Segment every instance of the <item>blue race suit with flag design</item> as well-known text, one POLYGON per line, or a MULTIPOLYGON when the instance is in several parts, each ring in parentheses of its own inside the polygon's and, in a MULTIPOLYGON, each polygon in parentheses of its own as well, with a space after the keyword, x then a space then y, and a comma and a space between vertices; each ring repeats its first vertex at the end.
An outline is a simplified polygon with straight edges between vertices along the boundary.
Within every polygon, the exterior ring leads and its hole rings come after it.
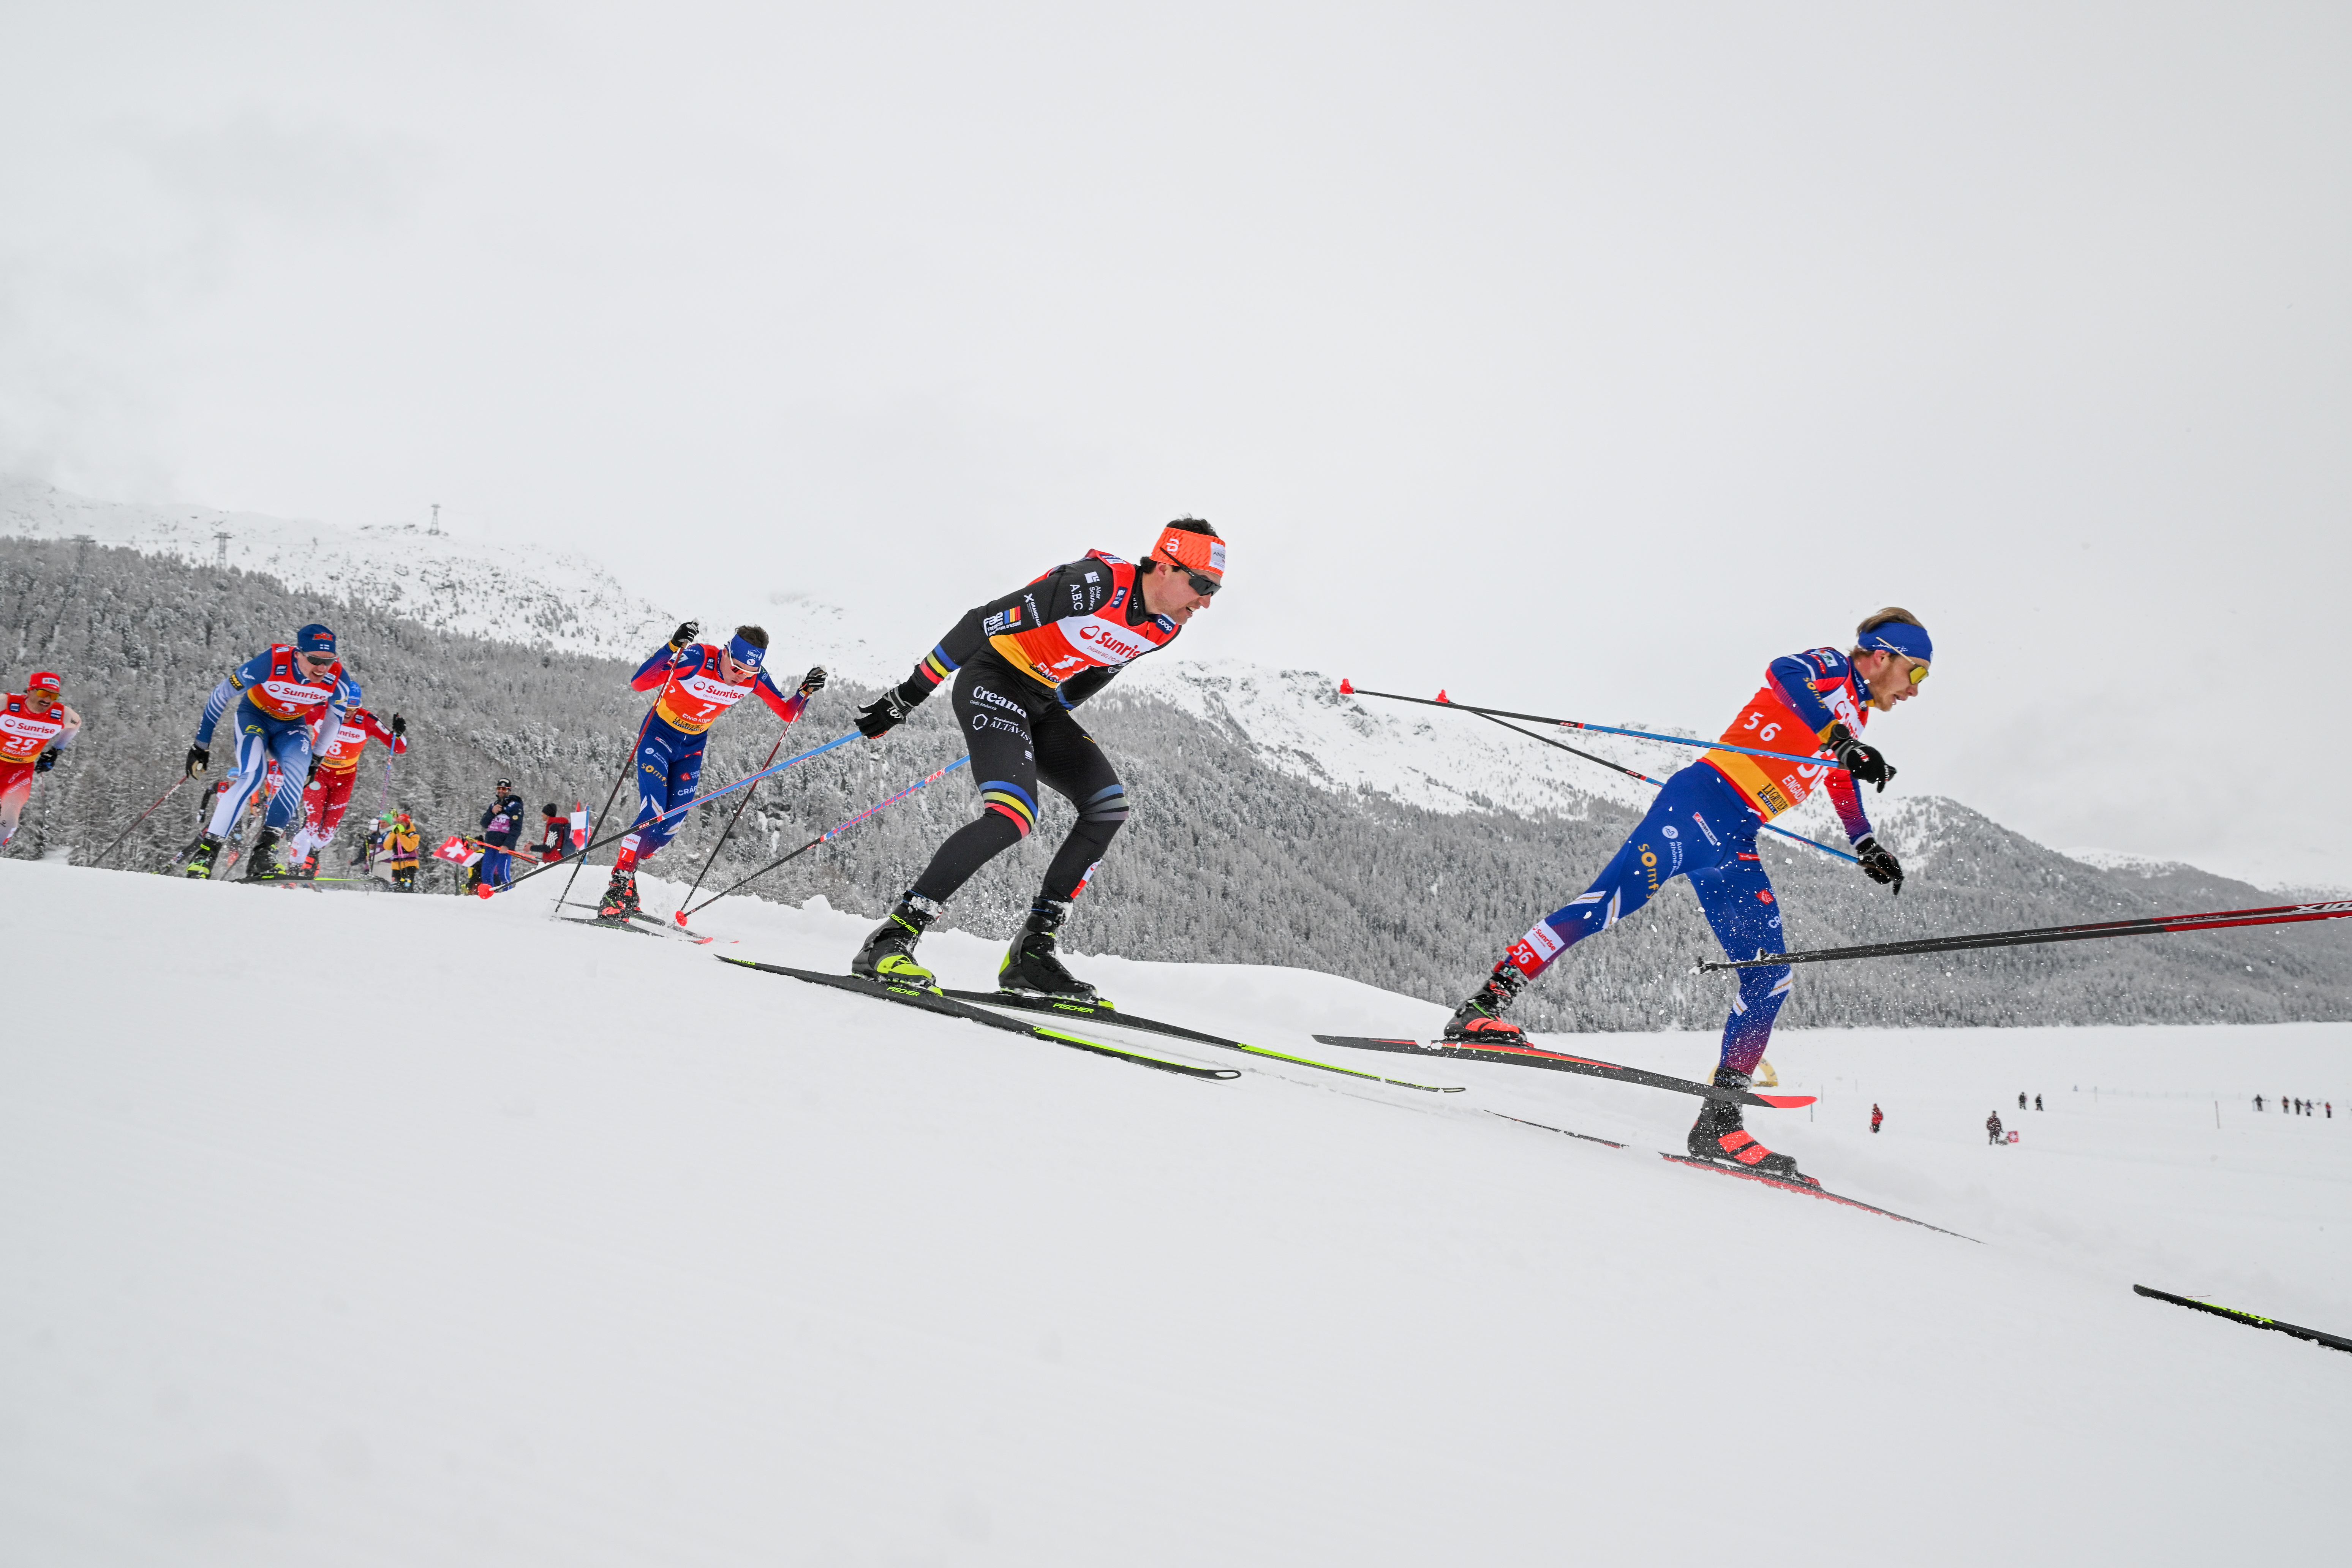
POLYGON ((362 692, 339 662, 314 676, 300 660, 293 645, 275 645, 235 669, 218 684, 207 702, 195 734, 195 744, 208 748, 220 720, 234 701, 238 735, 236 773, 218 794, 207 831, 215 838, 226 835, 261 786, 273 758, 280 768, 280 784, 268 805, 265 826, 280 830, 301 817, 301 800, 316 733, 335 734, 349 710, 360 704, 362 692))
POLYGON ((667 645, 653 653, 631 679, 634 689, 661 689, 641 729, 635 757, 641 805, 634 830, 623 838, 615 868, 625 872, 668 843, 685 818, 679 808, 694 801, 710 726, 739 700, 755 695, 787 725, 796 721, 808 700, 801 694, 786 697, 761 668, 749 680, 729 681, 721 669, 719 644, 698 641, 674 652, 667 645))
MULTIPOLYGON (((1583 893, 1540 921, 1511 948, 1507 961, 1530 979, 1543 973, 1570 945, 1635 913, 1674 876, 1687 876, 1706 919, 1727 956, 1740 960, 1787 951, 1781 910, 1756 847, 1759 825, 1805 798, 1816 783, 1826 788, 1851 839, 1857 842, 1873 832, 1851 775, 1825 757, 1817 767, 1774 763, 1780 775, 1744 789, 1733 777, 1764 773, 1754 759, 1714 752, 1671 776, 1627 841, 1583 893), (1746 765, 1741 775, 1728 771, 1717 758, 1734 758, 1746 765)), ((1869 718, 1868 694, 1843 652, 1825 647, 1773 660, 1763 689, 1723 736, 1724 741, 1805 753, 1840 721, 1858 735, 1869 718)), ((1720 1061, 1725 1068, 1750 1074, 1763 1056, 1771 1027, 1792 986, 1790 965, 1739 970, 1738 993, 1724 1027, 1720 1061)))

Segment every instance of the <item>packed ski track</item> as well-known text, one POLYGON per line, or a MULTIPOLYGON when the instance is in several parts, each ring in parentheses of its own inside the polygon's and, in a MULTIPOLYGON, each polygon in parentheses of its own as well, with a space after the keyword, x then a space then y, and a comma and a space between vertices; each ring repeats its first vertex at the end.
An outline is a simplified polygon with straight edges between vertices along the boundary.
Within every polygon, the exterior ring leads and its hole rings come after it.
MULTIPOLYGON (((1284 1051, 1465 1089, 1436 1096, 1137 1032, 1117 1043, 1243 1075, 1204 1082, 718 961, 720 955, 838 973, 866 924, 842 912, 730 898, 694 921, 711 944, 621 938, 553 920, 560 873, 492 900, 230 885, 0 861, 0 927, 19 977, 0 1054, 0 1556, 24 1563, 1384 1563, 2334 1561, 2352 1357, 2134 1295, 2136 1282, 2343 1333, 2352 1325, 2352 1122, 2252 1112, 2252 1094, 2343 1098, 2347 1026, 1780 1034, 1770 1049, 1782 1092, 1820 1096, 1813 1109, 1748 1113, 1832 1189, 1981 1242, 1675 1164, 1690 1097, 1511 1066, 1335 1051, 1310 1035, 1433 1033, 1443 1009, 1319 973, 1098 957, 1073 961, 1133 1011, 1284 1051), (1996 1108, 2021 1141, 1989 1146, 1983 1119, 1996 1108)), ((1704 1076, 1712 1036, 1614 1034, 1603 1055, 1665 1074, 1704 1076)), ((947 984, 985 989, 1000 949, 950 931, 925 946, 947 984)), ((680 887, 645 877, 647 908, 672 908, 680 887)))

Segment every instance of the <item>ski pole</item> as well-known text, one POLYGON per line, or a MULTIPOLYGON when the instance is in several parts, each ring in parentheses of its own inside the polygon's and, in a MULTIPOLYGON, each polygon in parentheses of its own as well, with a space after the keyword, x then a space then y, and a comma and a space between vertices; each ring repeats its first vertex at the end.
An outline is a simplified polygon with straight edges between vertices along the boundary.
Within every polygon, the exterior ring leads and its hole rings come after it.
MULTIPOLYGON (((751 802, 755 791, 746 793, 697 876, 688 893, 682 899, 674 918, 680 926, 686 925, 688 917, 687 904, 690 901, 751 802)), ((789 730, 778 739, 761 765, 763 769, 773 762, 789 730)))
MULTIPOLYGON (((1655 787, 1663 787, 1663 783, 1637 771, 1541 735, 1523 730, 1493 714, 1481 712, 1481 716, 1515 733, 1595 763, 1655 787)), ((1765 830, 1811 847, 1847 863, 1860 865, 1858 858, 1769 823, 1761 823, 1765 830)))
POLYGON ((2136 1284, 2132 1287, 2136 1294, 2216 1315, 2246 1325, 2277 1331, 2341 1351, 2352 1352, 2352 1340, 2314 1330, 2307 1329, 2240 1310, 2209 1303, 2136 1284))
MULTIPOLYGON (((652 716, 653 708, 650 704, 645 717, 641 721, 639 741, 625 751, 622 766, 616 775, 604 809, 604 817, 596 820, 608 819, 620 787, 628 775, 639 747, 643 744, 646 723, 652 716)), ((568 901, 579 871, 584 866, 586 852, 592 846, 583 846, 574 860, 572 875, 568 879, 557 902, 557 910, 551 910, 551 919, 558 918, 558 911, 562 904, 568 901)))
POLYGON ((838 837, 845 831, 919 790, 936 782, 971 760, 967 754, 910 784, 898 793, 855 814, 841 824, 757 871, 690 910, 682 910, 677 917, 682 925, 690 913, 698 912, 803 854, 838 837))
POLYGON ((1707 741, 1561 719, 1489 709, 1453 701, 1442 692, 1435 700, 1358 689, 1343 678, 1339 689, 1342 695, 1368 696, 1432 706, 1444 706, 1478 714, 1558 725, 1562 728, 1640 738, 1710 751, 1721 750, 1829 769, 1840 766, 1833 759, 1816 755, 1801 755, 1742 746, 1721 741, 1707 741))
POLYGON ((1696 966, 1703 972, 1814 962, 1912 955, 2119 937, 2309 921, 2352 917, 2352 899, 2304 904, 2134 919, 1861 945, 1769 955, 1743 961, 1709 961, 1696 966))
POLYGON ((102 865, 139 825, 158 809, 188 780, 189 775, 183 773, 151 806, 138 816, 91 864, 93 868, 102 865))
MULTIPOLYGON (((677 805, 641 823, 635 821, 620 832, 585 846, 576 858, 582 860, 593 850, 672 816, 710 803, 755 784, 798 763, 830 751, 860 738, 862 732, 854 729, 840 737, 787 759, 711 795, 677 805)), ((510 889, 520 883, 554 867, 541 866, 514 878, 501 889, 477 890, 485 898, 510 889)))

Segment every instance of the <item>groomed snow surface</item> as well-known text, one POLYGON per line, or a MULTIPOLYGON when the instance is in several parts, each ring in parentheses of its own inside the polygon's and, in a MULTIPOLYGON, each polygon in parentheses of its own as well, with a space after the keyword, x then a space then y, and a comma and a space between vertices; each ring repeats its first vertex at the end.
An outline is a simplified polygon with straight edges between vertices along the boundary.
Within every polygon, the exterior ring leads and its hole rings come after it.
MULTIPOLYGON (((551 922, 556 875, 498 900, 253 889, 5 861, 0 892, 10 992, 0 1069, 0 1562, 28 1564, 1357 1564, 2343 1562, 2352 1357, 2133 1296, 2135 1281, 2352 1332, 2352 1121, 2251 1114, 2252 1093, 2344 1097, 2352 1026, 1788 1035, 1771 1054, 1787 1089, 1821 1091, 1821 1108, 1750 1118, 1836 1189, 1982 1239, 1979 1243, 1497 1120, 1495 1110, 1657 1148, 1675 1148, 1696 1106, 1682 1096, 1518 1068, 1332 1052, 1307 1033, 1433 1030, 1438 1009, 1317 973, 1096 959, 1080 966, 1129 1008, 1468 1092, 1442 1098, 1181 1047, 1245 1077, 1197 1082, 718 963, 715 952, 838 970, 864 929, 849 915, 729 900, 695 922, 737 942, 716 949, 551 922), (2023 1142, 1988 1148, 1982 1119, 1997 1107, 2023 1142)), ((1695 1076, 1713 1060, 1707 1037, 1585 1037, 1597 1054, 1695 1076)), ((985 984, 995 952, 954 935, 927 944, 950 983, 985 984)))

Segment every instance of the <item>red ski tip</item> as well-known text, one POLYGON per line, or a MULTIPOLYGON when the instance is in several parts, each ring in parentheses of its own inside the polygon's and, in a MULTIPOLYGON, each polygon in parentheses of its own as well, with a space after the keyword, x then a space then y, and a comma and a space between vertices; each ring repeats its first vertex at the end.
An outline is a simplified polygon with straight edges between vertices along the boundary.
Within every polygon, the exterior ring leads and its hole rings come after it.
POLYGON ((1343 678, 1339 684, 1339 692, 1343 695, 1355 695, 1355 689, 1349 679, 1343 678))
POLYGON ((1450 700, 1445 690, 1442 688, 1435 700, 1439 703, 1449 703, 1450 700))
POLYGON ((1817 1097, 1809 1095, 1790 1096, 1759 1094, 1755 1097, 1774 1108, 1788 1109, 1802 1108, 1816 1103, 1817 1097))

